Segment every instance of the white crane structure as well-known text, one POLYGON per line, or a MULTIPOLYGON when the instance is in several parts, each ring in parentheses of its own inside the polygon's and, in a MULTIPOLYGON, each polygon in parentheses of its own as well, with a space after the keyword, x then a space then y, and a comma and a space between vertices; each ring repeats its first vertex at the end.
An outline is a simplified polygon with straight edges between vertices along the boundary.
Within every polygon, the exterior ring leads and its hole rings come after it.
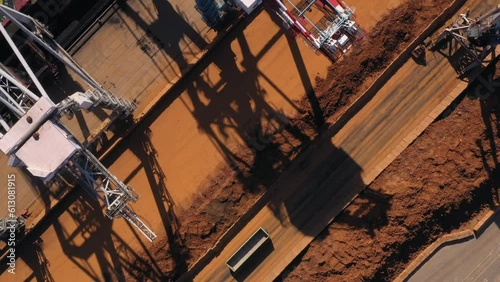
POLYGON ((475 19, 470 18, 470 11, 459 15, 453 24, 442 32, 437 39, 435 46, 439 46, 441 43, 449 40, 458 42, 472 57, 474 62, 466 68, 463 72, 467 71, 478 65, 481 65, 488 55, 495 52, 495 48, 500 42, 500 5, 481 16, 475 19))
POLYGON ((103 202, 106 208, 106 215, 111 219, 122 217, 126 219, 152 242, 157 236, 129 207, 129 202, 136 202, 138 198, 137 193, 118 179, 84 146, 76 139, 60 120, 63 115, 72 116, 76 111, 100 108, 112 110, 113 117, 130 115, 137 106, 132 102, 118 97, 102 88, 53 38, 50 32, 38 21, 6 6, 0 4, 0 18, 4 17, 17 27, 30 41, 34 42, 60 61, 88 84, 91 89, 84 93, 78 92, 66 98, 58 104, 53 102, 14 42, 4 26, 0 22, 0 31, 33 83, 34 87, 28 87, 9 69, 0 65, 0 150, 9 156, 9 166, 24 166, 33 175, 47 181, 63 170, 68 170, 89 193, 103 202))

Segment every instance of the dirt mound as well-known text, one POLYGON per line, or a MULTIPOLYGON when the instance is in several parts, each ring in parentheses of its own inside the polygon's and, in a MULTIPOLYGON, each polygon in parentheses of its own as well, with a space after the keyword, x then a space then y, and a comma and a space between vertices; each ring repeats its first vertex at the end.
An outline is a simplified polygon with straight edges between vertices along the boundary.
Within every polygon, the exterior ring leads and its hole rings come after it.
POLYGON ((433 1, 429 0, 421 1, 409 0, 394 9, 378 23, 370 33, 367 40, 352 49, 351 53, 344 57, 344 62, 331 65, 326 79, 318 79, 318 90, 320 103, 326 117, 337 115, 343 112, 341 109, 352 102, 362 92, 367 89, 368 83, 390 64, 393 59, 406 47, 408 43, 416 38, 426 26, 444 10, 453 1, 433 1))
MULTIPOLYGON (((465 98, 449 116, 434 123, 409 147, 326 229, 312 242, 310 246, 281 276, 282 280, 294 281, 308 277, 307 281, 325 281, 326 277, 334 281, 361 280, 379 281, 392 280, 418 253, 442 235, 461 228, 476 214, 499 204, 498 194, 500 185, 500 173, 498 165, 500 154, 497 149, 500 144, 500 98, 498 94, 484 101, 465 98)), ((476 86, 471 86, 470 95, 474 94, 476 86)))
MULTIPOLYGON (((213 177, 212 183, 203 194, 194 199, 193 205, 179 216, 179 225, 173 228, 167 241, 161 241, 153 245, 151 252, 155 261, 162 261, 162 275, 168 280, 174 280, 189 268, 211 248, 228 228, 238 220, 274 182, 283 170, 287 168, 292 160, 321 133, 310 104, 310 99, 304 98, 299 104, 304 115, 288 120, 283 130, 265 138, 270 140, 262 150, 251 151, 244 148, 235 154, 236 158, 247 164, 247 168, 237 165, 229 167, 221 167, 221 173, 213 177)), ((343 113, 349 104, 370 86, 371 82, 442 10, 453 1, 449 0, 438 2, 427 0, 409 0, 384 18, 371 33, 369 38, 361 42, 341 61, 336 63, 329 69, 327 77, 319 82, 319 86, 316 91, 325 119, 343 113)), ((133 275, 135 279, 147 278, 148 267, 144 266, 143 271, 139 271, 133 275)))

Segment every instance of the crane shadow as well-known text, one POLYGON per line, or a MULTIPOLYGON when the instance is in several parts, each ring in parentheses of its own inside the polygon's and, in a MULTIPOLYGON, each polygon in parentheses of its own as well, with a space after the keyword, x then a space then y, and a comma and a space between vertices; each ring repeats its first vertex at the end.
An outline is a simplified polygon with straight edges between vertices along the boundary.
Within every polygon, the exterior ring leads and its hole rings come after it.
POLYGON ((500 58, 499 56, 481 76, 482 79, 470 88, 475 90, 474 97, 480 102, 482 120, 485 126, 484 138, 476 140, 476 144, 480 150, 483 165, 489 176, 490 181, 492 181, 492 194, 495 198, 494 201, 500 206, 500 181, 498 151, 498 140, 500 140, 500 75, 498 66, 500 58))
POLYGON ((373 239, 375 236, 375 231, 380 229, 388 224, 387 211, 391 209, 391 198, 394 196, 385 193, 380 189, 375 189, 368 187, 360 193, 354 202, 350 206, 350 210, 344 210, 335 221, 340 224, 344 223, 345 224, 360 229, 366 230, 366 231, 373 239))
POLYGON ((165 75, 166 70, 155 61, 166 61, 173 60, 175 66, 169 65, 166 69, 173 69, 176 74, 175 68, 181 73, 186 71, 190 66, 185 54, 197 54, 199 50, 203 50, 208 44, 204 38, 200 35, 200 31, 195 29, 182 15, 181 12, 176 10, 169 1, 151 0, 138 1, 141 7, 149 17, 156 18, 152 23, 148 23, 146 19, 137 11, 132 8, 126 0, 118 1, 119 8, 125 15, 133 20, 133 22, 145 32, 145 36, 139 37, 132 32, 133 28, 126 23, 123 19, 121 21, 125 27, 129 29, 141 48, 151 59, 164 78, 171 82, 169 77, 165 75), (151 10, 156 10, 156 15, 151 12, 151 10), (165 27, 176 27, 166 29, 165 27), (157 51, 163 50, 163 53, 157 51))
MULTIPOLYGON (((127 276, 139 281, 161 281, 165 279, 161 267, 152 259, 152 254, 148 252, 147 247, 142 243, 139 251, 130 247, 128 242, 112 229, 112 222, 103 215, 102 209, 98 202, 80 188, 78 187, 69 193, 51 213, 39 223, 35 229, 24 240, 16 253, 33 271, 28 280, 35 279, 39 281, 53 281, 53 277, 50 271, 50 260, 56 259, 60 260, 60 256, 65 257, 69 262, 83 273, 86 279, 94 281, 126 281, 127 276), (41 239, 54 233, 62 250, 62 254, 58 253, 57 257, 49 257, 43 249, 54 245, 55 242, 41 239), (94 265, 89 261, 94 259, 94 265)), ((1 264, 0 273, 6 270, 6 264, 1 264)), ((139 240, 134 228, 129 226, 139 240)))
MULTIPOLYGON (((257 11, 225 36, 218 44, 216 49, 198 63, 191 72, 188 78, 182 80, 176 85, 169 92, 135 129, 106 159, 105 164, 112 164, 127 150, 131 150, 141 161, 141 165, 133 169, 125 181, 131 180, 140 170, 144 169, 162 219, 169 240, 178 236, 171 245, 177 245, 182 251, 184 238, 176 234, 175 219, 171 219, 173 200, 159 192, 167 189, 165 180, 169 172, 163 171, 151 139, 149 128, 175 100, 182 102, 196 120, 199 131, 209 137, 211 145, 217 149, 231 173, 235 175, 235 183, 241 184, 244 193, 257 194, 269 188, 298 152, 312 140, 310 134, 318 129, 313 122, 298 125, 291 122, 291 118, 267 100, 269 95, 261 83, 265 81, 277 94, 299 112, 303 111, 258 66, 259 62, 284 34, 280 29, 270 39, 256 54, 251 50, 248 41, 243 32, 254 17, 258 16, 263 11, 257 11), (237 149, 227 145, 235 137, 243 142, 237 149), (242 55, 239 63, 233 50, 238 45, 242 55), (217 79, 212 77, 215 70, 217 79)), ((223 217, 232 215, 226 209, 232 202, 221 199, 209 204, 204 212, 195 205, 189 209, 202 213, 198 219, 208 225, 212 222, 227 222, 223 217)), ((218 236, 212 231, 221 232, 222 228, 206 227, 209 229, 195 232, 197 236, 201 235, 208 244, 218 236)), ((181 274, 186 265, 188 258, 180 254, 174 264, 174 273, 181 274)), ((190 234, 190 227, 195 228, 196 222, 183 222, 180 234, 190 234)), ((189 255, 195 257, 207 249, 189 249, 189 255)), ((170 250, 168 246, 162 255, 171 256, 170 250)))
POLYGON ((474 76, 480 66, 473 67, 477 63, 469 52, 463 47, 455 41, 445 41, 437 45, 432 49, 434 57, 436 53, 446 58, 455 71, 457 75, 461 80, 466 81, 470 81, 470 78, 474 76))
POLYGON ((166 183, 166 176, 158 160, 158 153, 151 139, 152 133, 150 129, 145 129, 142 134, 134 138, 138 138, 137 142, 140 146, 131 147, 132 152, 141 160, 142 168, 145 172, 161 219, 167 236, 167 244, 168 252, 174 262, 174 267, 173 272, 168 274, 176 277, 188 270, 187 261, 189 257, 189 252, 180 233, 180 223, 174 209, 175 204, 173 199, 168 190, 166 183))
MULTIPOLYGON (((305 61, 299 49, 299 48, 296 36, 288 30, 284 33, 291 51, 295 65, 299 73, 299 77, 305 91, 307 99, 310 105, 312 111, 312 115, 315 125, 318 131, 325 123, 325 119, 324 115, 323 110, 316 95, 315 90, 311 81, 309 77, 305 61)), ((283 25, 283 20, 276 14, 271 5, 265 5, 265 10, 270 16, 274 23, 278 26, 283 25)))

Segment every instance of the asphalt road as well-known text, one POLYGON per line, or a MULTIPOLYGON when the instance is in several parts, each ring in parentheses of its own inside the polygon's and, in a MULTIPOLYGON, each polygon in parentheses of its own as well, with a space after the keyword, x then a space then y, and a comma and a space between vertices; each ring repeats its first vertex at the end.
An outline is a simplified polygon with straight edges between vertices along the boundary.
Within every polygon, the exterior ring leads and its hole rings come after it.
POLYGON ((449 281, 481 281, 487 282, 500 281, 500 213, 496 213, 494 219, 484 232, 478 238, 464 242, 443 247, 424 264, 408 281, 438 281, 442 282, 449 281))
MULTIPOLYGON (((281 273, 285 268, 342 209, 369 183, 374 180, 377 174, 372 173, 389 154, 407 138, 417 127, 446 97, 450 91, 460 83, 455 70, 450 63, 449 59, 439 54, 427 53, 427 66, 419 65, 410 60, 402 67, 365 107, 334 136, 327 136, 319 141, 298 160, 294 164, 275 186, 276 191, 269 204, 259 212, 227 246, 195 277, 195 281, 226 281, 230 280, 271 281, 281 273), (273 248, 252 265, 236 275, 230 273, 225 262, 260 226, 267 230, 273 242, 273 248)), ((473 14, 488 10, 488 5, 479 1, 470 1, 473 14)))

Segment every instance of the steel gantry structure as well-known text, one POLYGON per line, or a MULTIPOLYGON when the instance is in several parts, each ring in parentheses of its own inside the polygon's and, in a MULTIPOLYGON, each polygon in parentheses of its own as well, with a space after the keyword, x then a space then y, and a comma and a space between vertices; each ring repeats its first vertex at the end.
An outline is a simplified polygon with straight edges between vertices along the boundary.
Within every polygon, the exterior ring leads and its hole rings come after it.
POLYGON ((500 44, 500 4, 494 8, 481 16, 474 19, 470 17, 470 9, 464 13, 459 15, 452 25, 447 28, 440 34, 435 43, 434 47, 440 47, 442 43, 452 41, 456 42, 462 46, 472 58, 473 62, 463 70, 464 73, 476 66, 481 65, 488 55, 493 53, 493 57, 495 57, 495 49, 498 44, 500 44))
POLYGON ((106 208, 106 215, 111 219, 123 217, 139 230, 148 240, 153 241, 157 235, 129 208, 129 202, 136 202, 139 196, 135 191, 117 178, 83 145, 76 139, 60 120, 63 115, 71 116, 82 109, 89 110, 100 108, 112 110, 112 118, 130 115, 137 106, 133 102, 118 97, 106 90, 83 69, 55 40, 47 28, 36 20, 4 5, 0 5, 0 18, 4 17, 23 33, 30 44, 34 43, 60 61, 87 83, 90 89, 84 93, 76 92, 59 103, 54 103, 25 58, 4 26, 0 23, 0 31, 32 83, 31 87, 10 68, 0 64, 0 148, 9 158, 9 166, 24 166, 33 175, 45 181, 49 181, 63 170, 68 171, 94 198, 102 201, 106 208))

